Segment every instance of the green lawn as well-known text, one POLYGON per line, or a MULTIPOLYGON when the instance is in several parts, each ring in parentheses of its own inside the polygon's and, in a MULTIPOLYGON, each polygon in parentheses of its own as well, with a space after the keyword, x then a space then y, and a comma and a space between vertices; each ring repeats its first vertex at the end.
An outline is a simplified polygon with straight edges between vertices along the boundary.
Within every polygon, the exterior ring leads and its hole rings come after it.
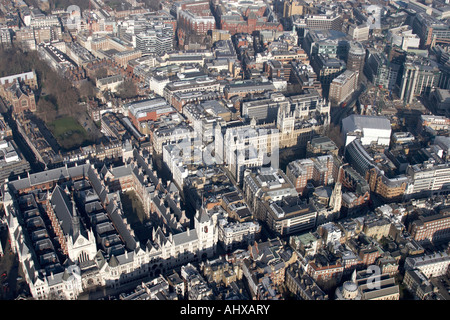
POLYGON ((69 150, 83 145, 88 139, 87 133, 83 127, 72 117, 65 117, 56 120, 48 124, 48 127, 55 137, 62 148, 69 150))

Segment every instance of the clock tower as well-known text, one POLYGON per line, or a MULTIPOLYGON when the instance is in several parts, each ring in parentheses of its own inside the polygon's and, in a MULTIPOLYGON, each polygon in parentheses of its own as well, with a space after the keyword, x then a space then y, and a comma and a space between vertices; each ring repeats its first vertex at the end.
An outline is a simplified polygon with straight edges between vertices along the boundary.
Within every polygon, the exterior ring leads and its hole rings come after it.
POLYGON ((215 254, 218 240, 217 214, 210 215, 204 207, 203 207, 196 211, 196 214, 194 218, 195 228, 197 233, 198 239, 198 255, 200 258, 203 256, 211 257, 215 254))

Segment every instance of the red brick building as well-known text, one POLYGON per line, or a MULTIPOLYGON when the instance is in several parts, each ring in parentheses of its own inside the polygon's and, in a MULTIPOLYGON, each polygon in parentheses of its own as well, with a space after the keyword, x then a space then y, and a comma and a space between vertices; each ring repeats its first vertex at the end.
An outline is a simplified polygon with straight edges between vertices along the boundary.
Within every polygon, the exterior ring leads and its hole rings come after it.
POLYGON ((359 252, 359 256, 362 261, 363 264, 367 266, 375 264, 375 262, 382 254, 384 252, 377 247, 375 245, 374 247, 370 247, 361 249, 359 252))
POLYGON ((128 116, 136 128, 140 129, 140 122, 154 121, 158 120, 161 116, 176 112, 174 108, 168 105, 164 99, 160 98, 145 100, 133 103, 128 107, 128 116))
POLYGON ((310 275, 319 285, 323 285, 329 283, 339 283, 341 280, 344 271, 344 267, 339 261, 335 262, 337 263, 324 265, 316 263, 314 260, 308 263, 306 271, 308 275, 310 275))
POLYGON ((179 3, 179 9, 184 10, 189 10, 192 12, 197 13, 205 11, 210 10, 210 5, 208 0, 198 1, 193 1, 186 1, 179 3))
POLYGON ((450 238, 450 211, 444 211, 444 210, 439 213, 434 215, 428 216, 419 216, 419 218, 411 223, 408 230, 414 240, 418 241, 429 240, 433 242, 442 239, 446 239, 450 238))
POLYGON ((295 160, 289 163, 286 169, 286 174, 296 187, 297 192, 301 193, 305 190, 307 183, 312 182, 316 187, 319 186, 328 185, 330 181, 335 181, 337 177, 337 169, 335 169, 336 163, 335 165, 334 158, 330 155, 326 155, 324 156, 314 157, 306 159, 295 160))
POLYGON ((26 111, 36 112, 36 104, 34 92, 30 88, 30 87, 16 80, 10 85, 6 85, 2 86, 0 90, 0 94, 11 106, 13 114, 22 114, 26 111))
POLYGON ((268 22, 268 18, 264 16, 266 9, 264 6, 257 9, 251 8, 249 7, 239 18, 235 15, 225 16, 219 16, 220 23, 219 24, 221 30, 228 30, 232 36, 237 33, 246 33, 251 34, 255 31, 266 30, 272 30, 283 31, 283 27, 281 23, 268 22))
POLYGON ((215 29, 215 23, 216 25, 215 19, 212 15, 209 9, 207 11, 201 12, 194 12, 187 10, 183 10, 179 12, 178 20, 178 24, 179 28, 183 30, 186 33, 193 33, 199 35, 206 35, 209 30, 215 29))
POLYGON ((355 269, 358 270, 362 268, 363 264, 363 263, 359 257, 357 256, 355 256, 347 259, 343 259, 344 270, 344 274, 347 275, 352 273, 355 269))
POLYGON ((174 4, 176 6, 177 24, 178 28, 177 31, 178 45, 183 46, 189 42, 189 38, 193 36, 206 36, 208 31, 216 29, 216 21, 210 9, 209 1, 205 0, 203 1, 185 1, 174 4))

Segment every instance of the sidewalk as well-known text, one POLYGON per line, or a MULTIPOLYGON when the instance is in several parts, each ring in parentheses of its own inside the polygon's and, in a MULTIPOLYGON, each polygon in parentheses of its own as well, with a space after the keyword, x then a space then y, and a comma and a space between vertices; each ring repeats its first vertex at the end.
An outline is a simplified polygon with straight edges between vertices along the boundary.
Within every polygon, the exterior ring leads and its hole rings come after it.
POLYGON ((29 289, 24 279, 24 276, 21 270, 18 259, 16 254, 12 253, 10 249, 11 249, 9 242, 8 232, 5 230, 0 230, 0 239, 4 247, 4 255, 0 259, 0 275, 6 273, 6 277, 1 277, 0 282, 0 300, 11 300, 15 299, 18 295, 26 292, 29 296, 29 289), (17 280, 19 276, 22 279, 17 280))

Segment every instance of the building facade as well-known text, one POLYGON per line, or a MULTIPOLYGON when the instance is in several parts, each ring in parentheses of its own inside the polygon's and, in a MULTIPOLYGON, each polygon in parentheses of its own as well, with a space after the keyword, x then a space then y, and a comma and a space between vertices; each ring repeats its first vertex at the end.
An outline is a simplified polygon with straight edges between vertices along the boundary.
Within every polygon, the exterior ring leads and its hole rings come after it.
POLYGON ((357 87, 357 83, 359 74, 359 71, 346 70, 341 74, 337 77, 333 79, 330 85, 329 94, 329 100, 336 105, 344 101, 354 92, 357 87))
MULTIPOLYGON (((164 231, 159 227, 153 230, 151 239, 145 244, 139 243, 125 219, 118 203, 121 199, 109 192, 102 177, 103 173, 98 172, 89 164, 69 168, 65 167, 31 175, 26 179, 11 181, 7 186, 4 202, 12 248, 19 256, 19 261, 33 297, 37 299, 76 299, 80 293, 98 285, 116 288, 148 276, 155 276, 171 268, 211 256, 215 253, 218 240, 217 218, 211 217, 205 212, 197 212, 193 229, 175 233, 164 231), (58 254, 52 241, 48 237, 50 230, 42 217, 47 214, 57 233, 63 251, 58 254), (70 189, 83 207, 70 202, 70 189), (70 257, 71 262, 68 266, 61 263, 64 256, 70 257), (47 213, 38 208, 37 202, 42 202, 42 207, 48 209, 47 213), (32 194, 32 190, 41 190, 39 194, 32 194), (77 217, 83 217, 83 221, 77 217)), ((147 162, 136 152, 135 155, 142 165, 147 162)), ((146 167, 143 172, 153 177, 152 169, 146 167)), ((145 179, 139 180, 142 185, 150 182, 145 179)), ((158 183, 158 178, 149 180, 158 183)), ((143 188, 147 193, 149 188, 143 188)))

